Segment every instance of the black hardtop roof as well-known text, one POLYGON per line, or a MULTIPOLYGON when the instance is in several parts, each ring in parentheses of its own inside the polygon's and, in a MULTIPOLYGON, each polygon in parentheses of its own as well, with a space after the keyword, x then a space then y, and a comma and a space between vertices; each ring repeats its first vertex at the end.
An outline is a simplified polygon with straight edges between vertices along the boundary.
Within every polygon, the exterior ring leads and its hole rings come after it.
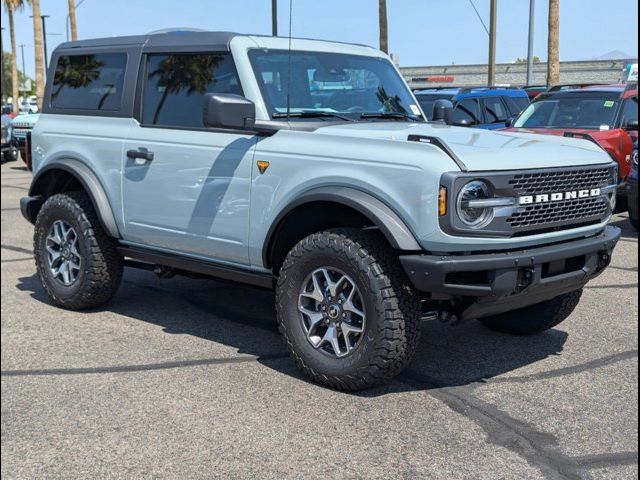
POLYGON ((81 40, 66 42, 59 45, 55 50, 65 50, 79 48, 116 47, 122 46, 127 47, 188 47, 186 46, 199 47, 204 46, 215 49, 226 50, 229 48, 229 43, 232 39, 240 34, 232 32, 207 32, 187 31, 177 31, 162 33, 153 33, 144 35, 126 36, 117 36, 93 39, 81 40))

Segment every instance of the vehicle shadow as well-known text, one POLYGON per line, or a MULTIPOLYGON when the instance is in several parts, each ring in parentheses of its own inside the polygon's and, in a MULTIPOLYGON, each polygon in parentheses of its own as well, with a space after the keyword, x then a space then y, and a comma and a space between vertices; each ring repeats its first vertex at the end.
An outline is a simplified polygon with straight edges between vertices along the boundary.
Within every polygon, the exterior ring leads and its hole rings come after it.
POLYGON ((622 238, 638 239, 638 231, 631 225, 628 214, 623 214, 618 216, 616 220, 610 222, 609 225, 617 227, 622 230, 622 238))
MULTIPOLYGON (((123 284, 115 298, 102 308, 88 312, 108 311, 163 327, 163 333, 190 335, 235 348, 239 354, 255 355, 260 363, 283 374, 307 381, 288 357, 283 355, 285 348, 277 330, 272 292, 256 288, 211 280, 197 280, 181 277, 165 280, 157 279, 153 273, 127 269, 123 284)), ((369 397, 416 388, 415 381, 424 389, 466 385, 500 375, 560 353, 568 336, 564 331, 555 329, 534 337, 520 338, 491 332, 475 321, 456 326, 450 326, 435 321, 423 323, 421 343, 414 359, 404 372, 405 376, 414 380, 412 387, 398 384, 356 394, 369 397)), ((32 299, 51 305, 36 274, 19 279, 17 289, 30 292, 32 299)))

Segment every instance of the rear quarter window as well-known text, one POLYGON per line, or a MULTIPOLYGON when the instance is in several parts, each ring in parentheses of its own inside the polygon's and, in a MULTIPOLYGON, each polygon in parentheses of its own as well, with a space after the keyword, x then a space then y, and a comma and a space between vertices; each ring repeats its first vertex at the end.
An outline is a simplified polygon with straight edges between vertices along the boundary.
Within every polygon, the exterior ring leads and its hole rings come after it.
POLYGON ((121 107, 123 87, 127 60, 127 53, 106 53, 100 54, 65 55, 58 58, 52 84, 50 104, 53 108, 60 109, 95 110, 100 111, 117 111, 121 107))

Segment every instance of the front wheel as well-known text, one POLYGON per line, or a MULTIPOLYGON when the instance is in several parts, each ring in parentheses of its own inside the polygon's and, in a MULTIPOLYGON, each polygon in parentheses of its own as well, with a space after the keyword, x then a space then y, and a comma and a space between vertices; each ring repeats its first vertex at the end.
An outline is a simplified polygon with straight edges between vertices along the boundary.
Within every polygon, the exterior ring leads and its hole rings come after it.
POLYGON ((515 335, 525 336, 537 334, 550 329, 558 325, 569 317, 573 312, 577 306, 583 293, 582 289, 557 297, 549 301, 521 309, 481 319, 480 320, 486 327, 492 330, 504 333, 515 335))
POLYGON ((2 154, 3 158, 3 161, 8 162, 12 162, 17 161, 18 156, 18 152, 16 148, 11 148, 7 150, 2 154))
POLYGON ((38 273, 45 291, 54 303, 64 308, 75 310, 97 307, 110 299, 115 293, 120 283, 123 271, 123 259, 118 253, 113 240, 106 235, 100 224, 91 202, 84 192, 70 192, 51 196, 43 205, 37 217, 34 236, 34 254, 38 273))
POLYGON ((299 368, 313 381, 341 390, 356 391, 386 383, 403 369, 412 357, 419 339, 419 303, 394 253, 382 239, 373 234, 354 229, 341 229, 314 234, 300 241, 288 255, 282 267, 277 285, 276 300, 279 327, 289 350, 299 368))

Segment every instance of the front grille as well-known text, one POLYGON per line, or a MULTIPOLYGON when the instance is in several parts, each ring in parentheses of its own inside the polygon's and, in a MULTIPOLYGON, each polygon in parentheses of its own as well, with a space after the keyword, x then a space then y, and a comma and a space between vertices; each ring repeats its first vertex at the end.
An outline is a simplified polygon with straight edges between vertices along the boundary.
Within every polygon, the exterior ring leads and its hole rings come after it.
POLYGON ((16 138, 21 139, 25 139, 27 134, 27 133, 31 131, 31 128, 15 128, 14 126, 12 135, 16 138))
POLYGON ((581 189, 586 189, 601 188, 606 186, 610 183, 611 175, 611 170, 608 168, 598 168, 596 169, 590 169, 567 171, 542 172, 521 174, 516 175, 509 183, 517 194, 522 195, 530 195, 569 191, 581 189))
POLYGON ((607 212, 609 207, 606 200, 601 197, 595 198, 579 199, 550 203, 534 205, 523 207, 521 211, 512 215, 507 221, 514 229, 525 227, 533 227, 544 226, 557 223, 563 223, 589 220, 590 219, 603 217, 607 212))
MULTIPOLYGON (((525 232, 529 234, 572 228, 582 225, 603 222, 611 212, 611 204, 605 196, 563 200, 561 201, 521 206, 506 219, 506 223, 511 227, 514 236, 525 232)), ((520 196, 570 192, 582 190, 602 189, 612 184, 615 178, 615 173, 610 167, 571 169, 556 171, 545 171, 515 174, 509 184, 516 196, 520 196)))

